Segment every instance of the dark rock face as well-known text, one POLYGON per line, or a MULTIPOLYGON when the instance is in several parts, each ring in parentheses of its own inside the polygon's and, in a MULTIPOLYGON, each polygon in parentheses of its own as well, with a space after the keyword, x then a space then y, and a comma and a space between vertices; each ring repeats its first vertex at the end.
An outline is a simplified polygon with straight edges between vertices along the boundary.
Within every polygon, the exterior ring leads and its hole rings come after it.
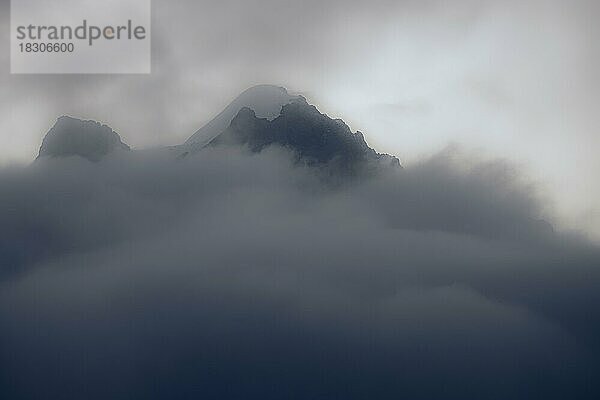
MULTIPOLYGON (((184 144, 163 149, 179 159, 198 153, 208 146, 244 146, 253 152, 259 152, 270 146, 281 146, 294 154, 297 163, 319 168, 325 174, 336 178, 354 176, 387 168, 400 167, 399 160, 395 157, 377 152, 368 146, 361 132, 353 133, 341 119, 332 119, 321 113, 301 96, 292 96, 284 88, 262 85, 248 90, 241 95, 222 113, 198 132, 184 144), (240 104, 251 104, 253 107, 241 107, 240 104)), ((79 156, 93 162, 99 161, 111 153, 131 150, 111 128, 94 121, 88 121, 64 116, 59 118, 44 138, 37 158, 47 158, 79 156)))
POLYGON ((279 117, 272 120, 257 118, 255 112, 248 108, 243 108, 232 121, 229 128, 210 142, 208 146, 229 145, 240 145, 247 146, 252 152, 259 152, 270 145, 279 145, 292 151, 296 154, 298 161, 314 166, 323 166, 334 172, 353 175, 366 171, 383 167, 400 167, 398 158, 378 153, 368 146, 361 132, 353 133, 343 121, 332 119, 318 111, 316 107, 308 104, 305 100, 301 99, 284 106, 279 117))
POLYGON ((94 121, 85 121, 65 116, 59 118, 55 124, 46 135, 42 143, 39 153, 38 158, 45 157, 56 157, 79 156, 95 162, 116 150, 121 150, 130 151, 129 145, 124 144, 118 134, 109 127, 94 121))

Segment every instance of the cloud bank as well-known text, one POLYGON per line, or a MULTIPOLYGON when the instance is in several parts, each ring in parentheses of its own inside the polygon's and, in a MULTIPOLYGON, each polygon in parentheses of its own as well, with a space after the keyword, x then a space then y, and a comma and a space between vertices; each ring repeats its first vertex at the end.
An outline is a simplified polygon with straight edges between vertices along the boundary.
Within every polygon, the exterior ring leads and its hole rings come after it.
POLYGON ((313 169, 295 165, 288 153, 274 147, 253 156, 239 149, 213 148, 179 161, 151 152, 119 154, 95 164, 76 157, 38 161, 30 166, 1 170, 0 179, 0 397, 14 399, 53 398, 71 399, 324 398, 426 399, 437 398, 507 399, 597 398, 600 345, 599 249, 578 238, 555 231, 544 221, 545 209, 518 171, 502 161, 475 162, 449 150, 405 169, 333 189, 323 184, 313 169))

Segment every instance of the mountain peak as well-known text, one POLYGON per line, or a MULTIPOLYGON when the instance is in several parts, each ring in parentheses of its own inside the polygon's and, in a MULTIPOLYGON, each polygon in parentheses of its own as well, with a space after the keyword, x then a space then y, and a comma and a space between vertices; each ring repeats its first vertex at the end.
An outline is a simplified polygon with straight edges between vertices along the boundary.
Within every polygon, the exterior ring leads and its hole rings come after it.
POLYGON ((39 153, 38 158, 49 157, 56 157, 79 156, 87 159, 91 161, 98 161, 110 153, 116 150, 130 150, 129 146, 122 142, 120 136, 109 127, 98 122, 89 120, 83 120, 67 116, 61 116, 46 135, 43 140, 39 153))
POLYGON ((307 103, 305 99, 301 98, 283 106, 279 115, 274 119, 260 118, 254 110, 247 107, 242 108, 233 119, 229 127, 222 133, 209 142, 209 146, 232 145, 240 145, 248 147, 252 152, 259 152, 270 145, 278 145, 292 151, 297 157, 298 161, 315 166, 327 166, 331 172, 351 175, 382 167, 401 165, 397 158, 377 152, 368 146, 361 131, 355 133, 340 119, 333 119, 319 112, 316 107, 307 103))
POLYGON ((257 117, 271 120, 280 115, 283 106, 297 100, 303 99, 303 97, 298 95, 291 95, 284 87, 272 85, 258 85, 248 89, 243 92, 218 115, 195 133, 184 144, 191 145, 202 147, 206 145, 222 132, 227 129, 234 117, 245 107, 254 110, 257 117))

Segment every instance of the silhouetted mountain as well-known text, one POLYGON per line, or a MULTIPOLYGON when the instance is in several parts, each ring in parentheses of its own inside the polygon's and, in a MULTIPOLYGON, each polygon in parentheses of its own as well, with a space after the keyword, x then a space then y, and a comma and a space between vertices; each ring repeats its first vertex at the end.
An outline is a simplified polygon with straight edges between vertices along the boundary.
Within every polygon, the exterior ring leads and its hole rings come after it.
MULTIPOLYGON (((246 90, 222 112, 181 145, 155 150, 161 152, 165 151, 180 158, 199 153, 206 147, 223 146, 245 146, 254 152, 259 152, 269 146, 278 145, 294 153, 298 163, 326 168, 327 172, 337 175, 352 175, 385 167, 399 167, 400 163, 396 157, 378 153, 368 146, 361 132, 353 133, 341 119, 332 119, 321 113, 302 96, 290 95, 285 88, 267 85, 261 85, 246 90)), ((96 162, 112 152, 130 149, 110 127, 96 122, 62 116, 45 136, 37 158, 79 156, 96 162)))
POLYGON ((129 146, 123 143, 119 135, 109 127, 94 121, 86 121, 66 116, 62 116, 57 121, 44 138, 37 158, 52 157, 80 156, 91 161, 98 161, 110 153, 116 150, 130 150, 129 146))
POLYGON ((353 133, 341 119, 332 119, 318 111, 316 107, 307 103, 305 99, 301 97, 282 107, 280 115, 272 120, 258 117, 255 111, 249 108, 243 108, 235 117, 228 128, 210 142, 208 146, 233 145, 247 146, 252 152, 259 152, 270 145, 278 145, 290 150, 296 154, 298 161, 311 165, 328 167, 333 172, 353 174, 370 169, 385 167, 397 167, 401 164, 397 158, 377 152, 368 146, 361 132, 353 133))

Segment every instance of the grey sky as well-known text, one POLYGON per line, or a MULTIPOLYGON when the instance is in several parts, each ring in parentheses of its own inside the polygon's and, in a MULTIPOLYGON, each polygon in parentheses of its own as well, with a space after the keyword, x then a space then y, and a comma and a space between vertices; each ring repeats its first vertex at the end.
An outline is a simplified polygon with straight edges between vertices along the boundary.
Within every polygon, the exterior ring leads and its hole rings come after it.
MULTIPOLYGON (((594 109, 600 104, 599 49, 594 39, 600 36, 596 22, 600 6, 595 1, 389 1, 275 1, 179 1, 153 0, 153 74, 148 76, 9 76, 8 40, 0 41, 0 164, 33 159, 43 136, 59 115, 66 114, 99 120, 112 126, 134 148, 181 143, 242 90, 257 83, 277 83, 304 94, 324 112, 345 119, 353 129, 363 130, 371 144, 380 150, 398 155, 409 164, 454 142, 485 157, 502 157, 515 161, 537 181, 566 224, 600 232, 600 183, 596 178, 600 165, 595 153, 600 146, 599 123, 594 109)), ((8 37, 8 0, 1 0, 0 20, 2 36, 8 37)))

